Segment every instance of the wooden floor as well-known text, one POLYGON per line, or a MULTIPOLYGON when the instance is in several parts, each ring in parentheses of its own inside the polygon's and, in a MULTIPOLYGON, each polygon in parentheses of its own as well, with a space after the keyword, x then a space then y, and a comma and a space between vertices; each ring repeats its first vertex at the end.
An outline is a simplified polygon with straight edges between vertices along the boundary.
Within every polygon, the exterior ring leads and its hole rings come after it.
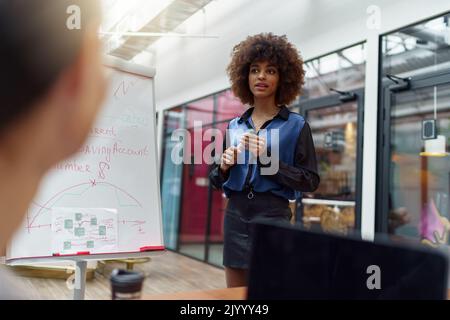
MULTIPOLYGON (((160 255, 151 258, 150 262, 135 265, 134 269, 144 272, 147 276, 144 283, 143 294, 157 294, 172 293, 196 290, 202 290, 226 288, 224 270, 192 259, 181 255, 168 251, 160 255)), ((68 287, 65 280, 32 278, 28 277, 17 277, 17 281, 26 288, 30 296, 35 299, 72 299, 72 292, 68 287)), ((116 267, 125 268, 125 264, 116 262, 109 262, 106 266, 104 275, 98 272, 95 273, 95 279, 87 282, 86 291, 86 299, 110 299, 111 292, 108 278, 110 271, 116 267)))

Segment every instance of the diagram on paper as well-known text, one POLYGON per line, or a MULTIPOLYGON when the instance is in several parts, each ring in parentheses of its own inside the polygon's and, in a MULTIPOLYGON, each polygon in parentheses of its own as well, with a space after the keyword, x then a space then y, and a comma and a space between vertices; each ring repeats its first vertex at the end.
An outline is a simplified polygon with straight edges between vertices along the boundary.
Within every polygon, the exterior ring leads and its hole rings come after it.
MULTIPOLYGON (((88 182, 83 182, 66 188, 56 193, 47 200, 39 203, 35 200, 32 204, 26 215, 26 228, 29 235, 34 230, 51 227, 50 219, 46 217, 46 213, 50 212, 56 207, 74 207, 81 201, 89 207, 104 207, 107 202, 99 203, 100 200, 108 198, 115 199, 114 203, 109 205, 120 209, 123 214, 128 208, 133 208, 135 212, 143 207, 139 201, 127 191, 113 184, 106 182, 99 182, 93 179, 88 182)), ((141 219, 120 219, 119 223, 129 225, 135 229, 137 234, 145 234, 144 224, 148 221, 141 219)))
POLYGON ((63 208, 52 208, 52 221, 51 225, 52 235, 52 250, 54 254, 101 253, 117 251, 118 243, 118 218, 116 209, 102 208, 63 208))

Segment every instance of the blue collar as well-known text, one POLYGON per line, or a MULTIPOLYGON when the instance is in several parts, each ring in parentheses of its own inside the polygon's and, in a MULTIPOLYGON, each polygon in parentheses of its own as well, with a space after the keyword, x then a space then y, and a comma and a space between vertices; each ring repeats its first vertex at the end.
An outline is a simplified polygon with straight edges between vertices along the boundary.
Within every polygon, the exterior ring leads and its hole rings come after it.
MULTIPOLYGON (((276 116, 273 118, 279 118, 285 121, 288 121, 290 110, 284 105, 280 107, 279 106, 280 110, 276 116)), ((252 114, 254 107, 250 107, 252 108, 247 109, 240 117, 238 121, 239 125, 240 124, 243 122, 248 120, 252 114)))

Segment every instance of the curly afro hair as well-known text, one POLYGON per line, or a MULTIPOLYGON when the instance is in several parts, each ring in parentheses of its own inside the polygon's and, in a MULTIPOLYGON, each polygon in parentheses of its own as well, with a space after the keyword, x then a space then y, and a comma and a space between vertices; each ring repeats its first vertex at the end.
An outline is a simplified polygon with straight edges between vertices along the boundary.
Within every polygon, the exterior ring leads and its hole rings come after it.
POLYGON ((302 87, 304 83, 304 75, 303 62, 302 58, 295 47, 288 41, 286 35, 278 36, 271 33, 262 33, 256 35, 247 37, 247 39, 234 46, 231 61, 227 68, 227 72, 232 85, 231 88, 234 94, 245 104, 254 105, 254 98, 248 84, 249 71, 251 63, 258 61, 267 61, 276 66, 280 76, 276 97, 276 105, 290 104, 301 92, 302 87))

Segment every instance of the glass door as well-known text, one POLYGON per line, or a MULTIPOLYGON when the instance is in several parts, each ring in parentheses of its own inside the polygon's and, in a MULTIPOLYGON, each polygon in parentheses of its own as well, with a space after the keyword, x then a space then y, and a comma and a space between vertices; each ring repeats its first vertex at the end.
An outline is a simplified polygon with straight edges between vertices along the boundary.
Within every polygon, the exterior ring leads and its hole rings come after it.
POLYGON ((360 229, 361 168, 363 117, 363 89, 340 94, 310 100, 300 103, 300 112, 310 125, 315 146, 319 173, 321 180, 319 187, 314 193, 304 193, 302 199, 302 203, 297 205, 297 221, 302 221, 306 228, 313 228, 328 232, 334 232, 346 234, 355 229, 360 229))
POLYGON ((377 218, 377 230, 388 234, 392 237, 412 240, 435 246, 448 243, 450 196, 449 198, 450 178, 450 69, 402 80, 395 80, 404 84, 392 83, 384 86, 383 135, 381 141, 382 157, 378 171, 382 173, 378 186, 378 201, 380 214, 377 218))
POLYGON ((183 164, 175 164, 171 156, 172 152, 176 145, 176 142, 171 140, 171 133, 175 130, 182 127, 185 120, 182 108, 178 107, 164 113, 164 140, 162 152, 161 186, 162 206, 163 230, 165 248, 172 250, 177 250, 178 241, 179 221, 183 164))
MULTIPOLYGON (((202 163, 194 163, 194 154, 192 153, 190 163, 184 164, 183 175, 181 210, 179 242, 179 252, 194 258, 201 260, 205 260, 205 251, 207 240, 208 212, 209 185, 208 180, 209 166, 200 159, 202 163)), ((190 137, 190 149, 194 151, 195 136, 194 129, 188 129, 190 137)), ((199 134, 203 135, 204 131, 212 127, 209 125, 199 129, 199 134)), ((207 142, 202 141, 201 150, 204 150, 207 142)))

